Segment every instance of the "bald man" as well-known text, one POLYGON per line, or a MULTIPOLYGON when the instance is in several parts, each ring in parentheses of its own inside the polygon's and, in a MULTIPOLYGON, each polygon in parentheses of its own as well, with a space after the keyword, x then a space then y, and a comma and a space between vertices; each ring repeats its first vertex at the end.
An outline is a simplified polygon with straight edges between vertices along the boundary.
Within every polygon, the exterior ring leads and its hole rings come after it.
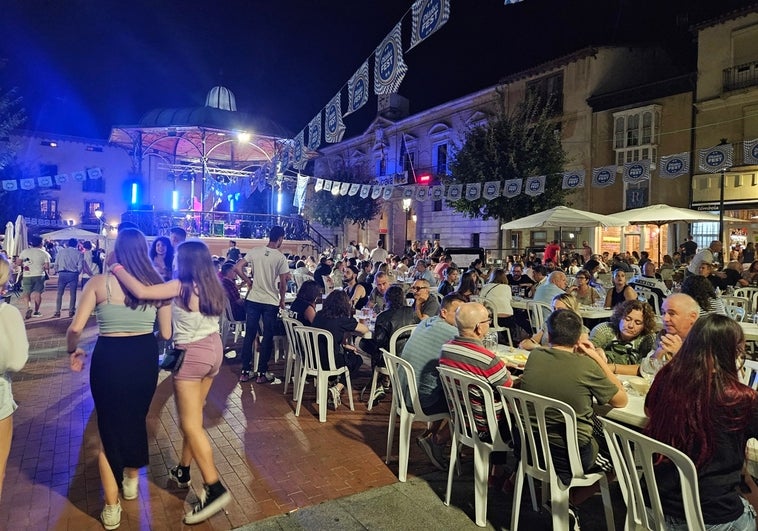
POLYGON ((554 297, 565 292, 568 283, 565 273, 561 271, 554 271, 549 274, 545 283, 541 285, 535 290, 534 299, 535 301, 550 305, 554 297))

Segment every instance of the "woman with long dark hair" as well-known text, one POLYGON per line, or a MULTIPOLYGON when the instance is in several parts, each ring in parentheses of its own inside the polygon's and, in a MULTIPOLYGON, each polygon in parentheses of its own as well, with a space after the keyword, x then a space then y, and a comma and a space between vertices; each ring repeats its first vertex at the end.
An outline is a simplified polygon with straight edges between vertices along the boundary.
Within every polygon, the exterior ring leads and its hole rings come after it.
POLYGON ((612 316, 608 322, 598 324, 590 331, 590 339, 595 346, 603 349, 609 364, 612 364, 614 373, 636 375, 640 360, 656 347, 656 324, 654 311, 650 305, 637 299, 623 302, 615 307, 612 316))
POLYGON ((180 244, 177 250, 177 278, 164 284, 146 286, 131 275, 118 262, 110 267, 114 274, 136 296, 163 299, 173 299, 172 312, 175 347, 185 351, 184 360, 180 368, 172 374, 183 440, 182 452, 178 466, 169 470, 169 478, 177 483, 178 487, 188 487, 190 483, 190 467, 192 460, 196 461, 204 482, 204 489, 192 511, 184 515, 184 522, 188 524, 198 523, 207 519, 228 504, 231 498, 221 481, 214 463, 211 445, 203 426, 203 407, 214 378, 219 372, 223 357, 223 349, 219 332, 219 319, 225 308, 225 292, 219 280, 209 250, 203 242, 190 240, 180 244))
MULTIPOLYGON (((645 407, 650 420, 645 430, 646 434, 687 454, 693 461, 698 473, 700 501, 706 526, 720 525, 719 529, 755 530, 755 513, 747 501, 738 494, 747 440, 758 435, 758 394, 740 381, 740 367, 745 355, 745 339, 740 324, 726 316, 710 314, 697 319, 677 355, 657 373, 645 400, 645 407)), ((656 466, 656 476, 668 530, 687 530, 679 486, 679 474, 671 463, 662 459, 656 466)))
POLYGON ((726 310, 723 301, 717 297, 713 284, 705 277, 700 275, 691 275, 684 279, 681 288, 681 292, 691 296, 697 302, 701 309, 700 314, 715 313, 726 315, 726 310))
MULTIPOLYGON (((158 381, 158 344, 153 332, 157 313, 160 334, 163 339, 171 337, 170 304, 165 304, 160 297, 134 296, 126 290, 107 272, 91 278, 86 284, 73 320, 67 331, 67 343, 71 369, 78 372, 84 369, 85 351, 77 346, 83 330, 94 310, 98 322, 99 334, 92 355, 90 370, 90 385, 97 416, 100 444, 98 463, 105 501, 105 506, 101 514, 101 520, 106 529, 115 529, 120 525, 121 511, 118 492, 121 485, 125 501, 136 499, 138 495, 139 468, 146 466, 149 458, 146 418, 158 381)), ((122 263, 120 267, 138 281, 147 285, 162 285, 163 280, 154 268, 148 256, 146 239, 138 229, 123 229, 118 232, 113 254, 122 263)))
POLYGON ((316 305, 321 299, 322 290, 318 283, 314 280, 306 280, 300 287, 297 293, 296 298, 290 306, 290 312, 294 313, 296 319, 306 326, 311 326, 316 314, 316 305))
POLYGON ((167 281, 172 278, 173 270, 174 250, 168 237, 160 236, 153 241, 150 249, 149 254, 154 266, 163 279, 167 281))

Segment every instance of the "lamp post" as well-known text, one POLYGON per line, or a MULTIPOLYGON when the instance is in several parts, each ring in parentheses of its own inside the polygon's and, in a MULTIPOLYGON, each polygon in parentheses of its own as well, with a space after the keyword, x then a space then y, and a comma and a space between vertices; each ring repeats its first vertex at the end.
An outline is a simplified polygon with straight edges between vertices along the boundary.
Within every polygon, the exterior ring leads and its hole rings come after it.
POLYGON ((404 198, 402 201, 402 207, 404 211, 405 215, 405 227, 404 240, 405 240, 404 244, 404 248, 408 240, 408 224, 409 214, 411 207, 412 200, 409 198, 404 198))
MULTIPOLYGON (((96 209, 94 213, 99 223, 99 231, 98 229, 99 236, 104 236, 104 248, 107 252, 106 246, 107 248, 107 236, 104 229, 103 212, 101 209, 96 209)), ((98 239, 98 246, 99 244, 99 237, 98 239)))

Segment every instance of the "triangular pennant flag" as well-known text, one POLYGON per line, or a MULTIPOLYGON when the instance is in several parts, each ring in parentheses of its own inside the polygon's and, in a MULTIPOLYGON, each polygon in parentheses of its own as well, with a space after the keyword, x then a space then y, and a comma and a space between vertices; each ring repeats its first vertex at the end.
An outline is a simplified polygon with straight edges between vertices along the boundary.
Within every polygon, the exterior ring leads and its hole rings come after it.
POLYGON ((38 178, 38 183, 40 187, 49 187, 53 186, 53 178, 50 176, 42 176, 38 178))
POLYGON ((91 169, 87 169, 87 174, 89 179, 101 179, 102 177, 102 172, 101 168, 89 168, 91 169))
POLYGON ((307 162, 305 154, 304 134, 304 130, 303 130, 295 137, 293 145, 293 165, 295 169, 302 170, 307 162))
POLYGON ((689 174, 690 155, 689 151, 672 155, 664 156, 660 157, 659 174, 660 178, 673 179, 680 176, 689 174))
POLYGON ((450 0, 416 0, 412 7, 412 28, 411 41, 409 50, 431 35, 441 27, 448 21, 450 14, 450 0))
POLYGON ((295 206, 300 210, 304 208, 308 181, 309 183, 309 176, 299 175, 297 177, 297 184, 295 192, 293 196, 293 206, 295 206))
POLYGON ((34 178, 24 178, 19 180, 19 184, 21 189, 24 190, 30 190, 35 188, 35 182, 34 178))
POLYGON ((410 186, 406 186, 402 187, 402 198, 405 199, 411 199, 414 197, 415 193, 415 186, 413 185, 408 185, 410 186))
POLYGON ((308 129, 309 133, 308 144, 308 148, 313 151, 317 150, 321 143, 322 114, 320 110, 317 115, 313 118, 309 124, 308 129))
POLYGON ((371 197, 374 201, 375 200, 382 196, 383 188, 383 186, 379 185, 374 185, 372 186, 371 197))
POLYGON ((615 165, 606 166, 592 169, 592 186, 601 188, 610 186, 615 183, 616 167, 615 165))
POLYGON ((563 173, 562 189, 567 190, 571 190, 575 189, 584 188, 585 172, 584 168, 573 171, 563 173))
POLYGON ((358 110, 367 103, 369 94, 369 72, 368 61, 365 61, 348 82, 348 108, 343 116, 346 116, 358 110))
POLYGON ((374 86, 375 94, 380 95, 392 94, 397 92, 408 69, 403 59, 403 55, 401 43, 401 22, 399 22, 387 36, 375 51, 374 86))
POLYGON ((542 176, 533 176, 526 179, 525 187, 524 191, 526 195, 533 196, 544 194, 545 188, 546 176, 542 176))
POLYGON ((76 171, 71 173, 72 178, 77 182, 84 182, 86 178, 86 172, 84 171, 76 171))
POLYGON ((414 199, 420 202, 423 202, 427 200, 429 196, 429 186, 417 186, 414 195, 414 199))
POLYGON ((315 191, 317 192, 322 190, 324 186, 324 179, 322 178, 317 178, 316 181, 315 185, 314 190, 315 191))
POLYGON ((505 181, 503 189, 503 196, 507 198, 511 198, 516 197, 522 193, 523 183, 523 179, 509 179, 505 181))
POLYGON ((754 165, 758 164, 758 139, 750 141, 743 141, 744 162, 746 165, 749 164, 754 165))
POLYGON ((338 184, 336 183, 334 183, 330 180, 326 180, 324 181, 323 190, 326 191, 332 191, 333 184, 334 185, 338 184))
POLYGON ((482 193, 482 197, 487 200, 492 200, 500 195, 500 191, 501 181, 489 181, 484 183, 484 185, 482 193))
POLYGON ((384 186, 383 189, 382 196, 385 201, 389 201, 391 198, 394 190, 394 186, 384 186))
POLYGON ((350 183, 346 182, 343 182, 340 187, 339 192, 341 196, 346 196, 349 191, 350 187, 350 183))
POLYGON ((346 128, 343 121, 343 116, 341 110, 341 94, 339 91, 327 105, 325 109, 324 138, 327 143, 337 143, 341 141, 345 132, 346 128))
POLYGON ((731 144, 725 144, 703 149, 699 151, 699 167, 701 171, 711 173, 716 173, 731 167, 733 159, 733 148, 731 144))
POLYGON ((68 179, 68 174, 59 174, 54 177, 56 185, 62 185, 66 183, 68 179))
POLYGON ((478 200, 481 196, 482 183, 468 183, 465 187, 465 198, 470 201, 478 200))
POLYGON ((348 195, 350 196, 354 196, 357 194, 361 187, 361 185, 356 183, 352 183, 349 188, 348 195))
POLYGON ((431 190, 431 200, 436 201, 442 200, 445 196, 445 185, 434 185, 431 190))
POLYGON ((451 201, 455 201, 461 199, 463 191, 463 184, 456 184, 448 186, 447 191, 447 199, 451 201))
POLYGON ((2 187, 3 191, 14 191, 18 190, 18 182, 14 179, 10 179, 12 180, 3 180, 2 183, 2 187))
POLYGON ((650 161, 644 158, 643 160, 625 163, 623 169, 623 180, 627 183, 637 183, 650 178, 650 161))
POLYGON ((361 198, 364 199, 368 198, 368 197, 371 192, 371 185, 365 184, 361 186, 360 195, 361 198))

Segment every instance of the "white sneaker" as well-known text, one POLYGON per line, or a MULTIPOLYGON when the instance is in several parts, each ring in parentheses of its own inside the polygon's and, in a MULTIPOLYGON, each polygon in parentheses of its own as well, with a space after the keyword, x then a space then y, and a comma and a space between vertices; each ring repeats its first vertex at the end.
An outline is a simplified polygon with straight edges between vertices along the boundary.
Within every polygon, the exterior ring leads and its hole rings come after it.
POLYGON ((105 505, 101 513, 100 518, 103 525, 106 530, 115 530, 120 526, 121 516, 121 506, 119 501, 114 505, 105 505))
POLYGON ((122 483, 123 496, 125 500, 135 500, 138 496, 139 476, 133 478, 126 476, 124 476, 122 483))

